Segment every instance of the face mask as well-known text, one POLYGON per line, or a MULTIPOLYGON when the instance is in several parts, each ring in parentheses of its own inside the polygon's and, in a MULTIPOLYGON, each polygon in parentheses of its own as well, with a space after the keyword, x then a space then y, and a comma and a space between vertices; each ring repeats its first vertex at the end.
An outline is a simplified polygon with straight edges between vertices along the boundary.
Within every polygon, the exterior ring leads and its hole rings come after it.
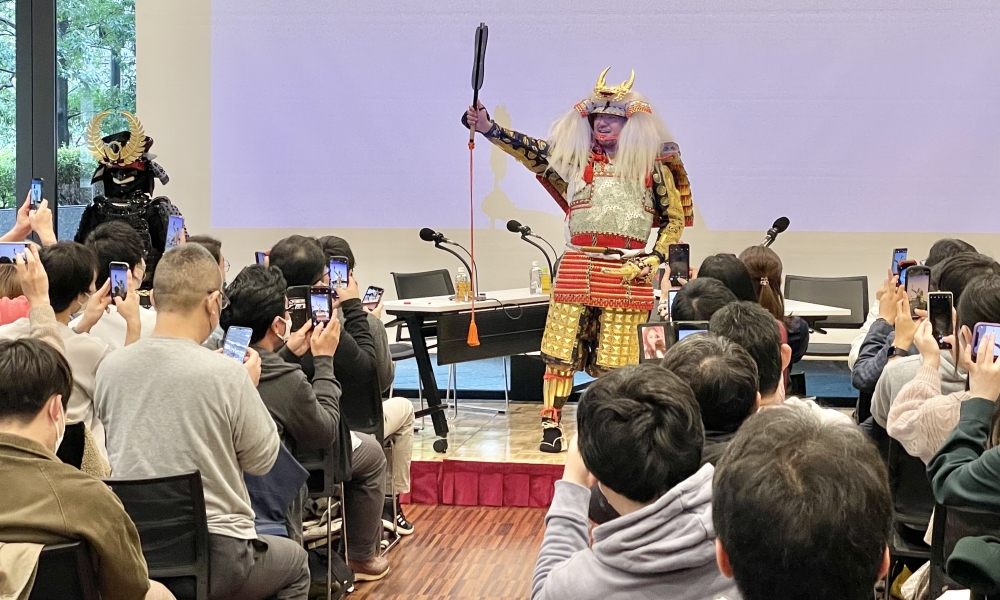
POLYGON ((77 312, 71 314, 71 320, 75 319, 81 316, 85 309, 86 305, 89 301, 92 295, 89 293, 84 292, 83 294, 88 298, 84 303, 81 303, 77 312))
MULTIPOLYGON (((57 420, 55 424, 56 430, 56 439, 55 448, 53 449, 53 453, 57 452, 65 436, 66 422, 65 409, 61 409, 60 411, 61 419, 57 420), (62 427, 60 432, 59 420, 62 420, 62 427)), ((57 398, 56 401, 61 403, 61 398, 57 398)))
POLYGON ((284 324, 284 330, 282 334, 279 334, 279 337, 282 343, 286 343, 290 337, 291 331, 291 319, 284 317, 279 317, 284 324))

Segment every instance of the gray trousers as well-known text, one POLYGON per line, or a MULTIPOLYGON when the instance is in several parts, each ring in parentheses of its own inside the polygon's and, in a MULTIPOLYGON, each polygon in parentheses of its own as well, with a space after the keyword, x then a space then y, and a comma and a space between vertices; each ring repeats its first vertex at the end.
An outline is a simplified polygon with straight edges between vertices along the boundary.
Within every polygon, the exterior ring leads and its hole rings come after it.
POLYGON ((372 558, 378 550, 383 526, 381 519, 384 502, 383 484, 385 477, 387 464, 385 456, 377 439, 370 435, 362 433, 355 433, 361 440, 360 446, 353 451, 351 480, 344 482, 346 525, 349 560, 360 562, 372 558))
POLYGON ((209 534, 210 556, 210 587, 209 596, 211 600, 262 600, 273 597, 282 600, 307 600, 310 581, 307 553, 300 545, 289 539, 261 534, 257 540, 244 540, 221 535, 209 534))

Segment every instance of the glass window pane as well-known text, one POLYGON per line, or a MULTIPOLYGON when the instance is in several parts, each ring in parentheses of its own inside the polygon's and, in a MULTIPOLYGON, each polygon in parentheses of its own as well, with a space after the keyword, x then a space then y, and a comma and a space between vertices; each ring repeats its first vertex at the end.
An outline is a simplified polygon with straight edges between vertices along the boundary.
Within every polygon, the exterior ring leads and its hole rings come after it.
MULTIPOLYGON (((135 19, 134 0, 57 0, 57 110, 58 170, 59 239, 71 239, 75 236, 83 210, 100 191, 90 184, 97 163, 87 149, 85 131, 92 117, 103 110, 135 112, 135 19)), ((105 118, 102 128, 102 136, 128 128, 125 121, 118 113, 105 118)))
POLYGON ((15 88, 16 80, 15 76, 16 64, 15 0, 0 0, 0 234, 7 231, 14 224, 17 195, 15 187, 15 160, 16 156, 15 141, 15 119, 16 103, 15 88))

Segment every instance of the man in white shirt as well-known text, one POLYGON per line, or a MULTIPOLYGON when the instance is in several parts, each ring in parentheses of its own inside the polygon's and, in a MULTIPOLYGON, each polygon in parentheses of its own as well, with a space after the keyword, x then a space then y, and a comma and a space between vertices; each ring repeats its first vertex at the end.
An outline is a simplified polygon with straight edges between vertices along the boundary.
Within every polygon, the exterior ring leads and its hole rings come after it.
MULTIPOLYGON (((98 227, 87 236, 85 245, 95 253, 97 258, 97 278, 95 283, 98 288, 102 288, 109 279, 111 262, 122 262, 127 264, 131 275, 132 284, 138 291, 145 275, 145 249, 142 238, 136 230, 123 221, 111 221, 98 227)), ((90 334, 105 343, 111 351, 126 346, 127 323, 114 304, 110 304, 105 316, 90 329, 90 334)), ((140 307, 138 311, 140 337, 147 337, 151 334, 156 324, 156 314, 154 310, 140 307)), ((69 325, 79 330, 81 317, 76 317, 69 325)))

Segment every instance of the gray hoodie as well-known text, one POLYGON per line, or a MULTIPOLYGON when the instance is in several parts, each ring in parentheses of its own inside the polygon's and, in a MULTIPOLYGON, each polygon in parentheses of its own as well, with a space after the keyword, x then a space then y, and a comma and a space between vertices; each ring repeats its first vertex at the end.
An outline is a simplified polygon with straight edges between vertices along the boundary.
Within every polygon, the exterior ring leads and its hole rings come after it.
POLYGON ((258 389, 261 398, 276 423, 279 435, 287 442, 295 442, 293 447, 310 450, 330 447, 337 438, 339 430, 341 386, 335 377, 332 357, 313 357, 314 371, 313 381, 309 380, 299 365, 285 362, 278 354, 257 348, 261 361, 261 373, 258 389))
MULTIPOLYGON (((902 388, 916 377, 917 370, 923 364, 920 355, 913 355, 888 362, 879 378, 874 391, 871 403, 871 413, 873 418, 882 427, 886 429, 888 414, 892 404, 902 388)), ((967 372, 963 369, 957 369, 954 360, 951 350, 942 350, 939 371, 941 378, 941 394, 945 395, 961 391, 966 389, 967 372)))
POLYGON ((546 520, 546 531, 535 569, 531 600, 629 600, 645 598, 660 598, 674 600, 713 600, 723 595, 733 599, 740 599, 734 581, 720 574, 715 559, 715 539, 711 507, 714 466, 707 464, 649 506, 596 527, 593 531, 593 546, 589 544, 589 523, 587 514, 591 491, 571 482, 559 481, 546 520))

